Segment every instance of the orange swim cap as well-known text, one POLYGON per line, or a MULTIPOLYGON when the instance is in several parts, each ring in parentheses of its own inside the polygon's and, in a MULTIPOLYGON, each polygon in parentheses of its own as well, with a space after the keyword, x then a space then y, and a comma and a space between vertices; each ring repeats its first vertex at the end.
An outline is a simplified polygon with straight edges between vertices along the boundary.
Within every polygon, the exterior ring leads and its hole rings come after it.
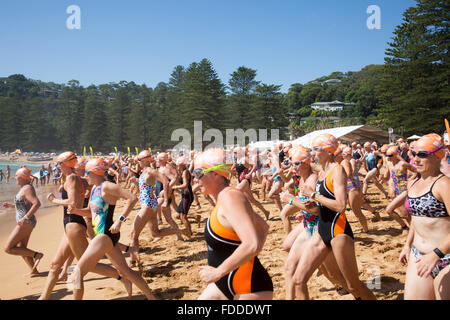
POLYGON ((444 150, 445 146, 443 138, 437 134, 433 133, 431 133, 423 136, 414 143, 414 147, 415 151, 422 151, 433 152, 434 155, 439 159, 443 159, 445 155, 445 151, 444 150))
POLYGON ((217 148, 212 148, 203 152, 196 156, 194 160, 194 167, 197 168, 207 169, 219 166, 224 164, 224 166, 213 171, 222 176, 229 179, 231 165, 226 163, 226 157, 227 159, 226 153, 224 150, 217 148))
POLYGON ((348 155, 352 155, 352 148, 350 147, 346 147, 343 149, 343 153, 344 153, 348 155))
POLYGON ((97 159, 92 159, 87 162, 85 168, 86 173, 87 175, 92 172, 93 173, 100 176, 103 176, 108 169, 109 167, 108 163, 105 160, 101 158, 95 158, 97 159))
POLYGON ((77 169, 79 169, 84 170, 87 162, 89 161, 84 157, 80 158, 79 158, 74 168, 77 169))
POLYGON ((23 168, 19 168, 16 172, 15 175, 16 176, 28 181, 31 180, 31 169, 30 169, 26 167, 21 167, 23 168))
POLYGON ((179 156, 176 161, 176 165, 186 165, 186 157, 184 156, 179 156))
POLYGON ((388 144, 384 144, 380 149, 381 152, 384 153, 388 150, 390 146, 388 144))
POLYGON ((167 153, 165 152, 161 152, 163 153, 159 153, 157 156, 157 159, 161 161, 168 161, 169 159, 169 157, 167 153))
POLYGON ((302 145, 298 145, 294 147, 289 150, 288 155, 291 156, 295 153, 299 151, 301 151, 308 152, 309 154, 309 149, 305 147, 302 145))
POLYGON ((312 146, 315 147, 321 147, 322 149, 334 154, 338 148, 339 144, 339 142, 333 135, 326 133, 315 137, 312 142, 312 146))
POLYGON ((387 149, 386 154, 388 154, 397 155, 399 152, 399 150, 397 146, 391 146, 387 149))
POLYGON ((77 163, 77 157, 74 152, 68 151, 63 153, 58 156, 57 161, 63 163, 67 166, 73 168, 74 168, 77 163))
POLYGON ((294 150, 291 155, 291 158, 292 162, 302 161, 308 164, 311 162, 311 155, 307 148, 301 148, 295 147, 297 148, 291 149, 294 150))
POLYGON ((154 159, 151 152, 148 150, 142 150, 137 157, 138 161, 145 162, 152 162, 154 159))

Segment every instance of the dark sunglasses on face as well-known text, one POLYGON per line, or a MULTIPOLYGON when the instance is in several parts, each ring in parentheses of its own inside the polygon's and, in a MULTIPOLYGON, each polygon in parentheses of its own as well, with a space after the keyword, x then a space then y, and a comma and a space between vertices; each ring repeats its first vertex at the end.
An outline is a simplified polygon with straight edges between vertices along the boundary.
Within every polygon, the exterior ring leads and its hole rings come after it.
POLYGON ((394 156, 394 154, 386 154, 386 157, 390 157, 389 158, 394 156))
POLYGON ((297 161, 292 163, 294 164, 292 165, 297 166, 301 165, 305 162, 301 161, 297 161))
POLYGON ((418 157, 424 159, 428 157, 429 155, 429 153, 422 151, 416 153, 415 151, 411 151, 413 157, 418 157))
POLYGON ((440 147, 432 151, 427 152, 425 151, 421 151, 416 153, 416 152, 411 150, 411 153, 413 157, 417 157, 416 156, 423 159, 427 158, 428 156, 438 151, 439 151, 445 147, 443 146, 440 147))
POLYGON ((203 169, 199 168, 198 169, 194 169, 192 173, 192 174, 196 179, 200 180, 204 175, 203 169))

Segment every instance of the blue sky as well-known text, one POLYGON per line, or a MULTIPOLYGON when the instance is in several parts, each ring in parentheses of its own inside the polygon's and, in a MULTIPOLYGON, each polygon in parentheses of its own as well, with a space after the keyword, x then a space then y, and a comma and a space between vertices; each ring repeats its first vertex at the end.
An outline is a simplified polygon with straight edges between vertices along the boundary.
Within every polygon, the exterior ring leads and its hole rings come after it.
POLYGON ((384 64, 385 50, 394 30, 402 21, 402 14, 408 7, 416 5, 414 0, 315 0, 239 0, 218 1, 214 0, 139 0, 121 1, 89 0, 48 0, 34 1, 17 0, 0 2, 0 77, 20 73, 29 78, 60 83, 75 79, 85 86, 127 80, 153 87, 162 81, 167 82, 175 66, 180 65, 187 66, 204 58, 209 59, 223 82, 227 84, 231 74, 241 65, 257 70, 257 80, 267 84, 283 85, 282 91, 286 92, 292 83, 304 83, 336 71, 357 71, 369 64, 384 64), (70 15, 65 10, 71 5, 78 5, 81 10, 81 30, 69 30, 66 26, 66 21, 70 15), (371 4, 381 8, 381 30, 369 30, 365 24, 370 15, 366 11, 371 4))

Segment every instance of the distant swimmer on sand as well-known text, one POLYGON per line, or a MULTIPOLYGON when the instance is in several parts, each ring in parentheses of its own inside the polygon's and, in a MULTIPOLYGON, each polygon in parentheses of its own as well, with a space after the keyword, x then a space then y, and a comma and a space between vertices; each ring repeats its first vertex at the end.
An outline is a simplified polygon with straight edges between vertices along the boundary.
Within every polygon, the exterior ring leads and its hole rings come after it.
MULTIPOLYGON (((155 161, 153 156, 150 151, 144 150, 137 157, 140 165, 142 168, 142 172, 139 178, 140 202, 141 209, 135 217, 132 230, 130 235, 131 241, 131 246, 137 249, 131 252, 132 259, 130 262, 130 266, 135 266, 139 259, 138 253, 139 247, 139 237, 145 225, 148 224, 153 238, 162 238, 169 235, 183 233, 184 231, 178 228, 171 228, 159 229, 158 225, 157 216, 158 199, 156 198, 155 189, 156 180, 160 181, 163 186, 164 199, 168 199, 169 180, 163 174, 156 169, 152 168, 150 164, 155 161)), ((168 206, 168 200, 166 200, 161 204, 164 208, 168 206)))
POLYGON ((35 214, 41 205, 34 188, 30 183, 31 179, 31 170, 25 167, 17 170, 15 174, 15 179, 17 184, 20 188, 14 199, 14 204, 3 202, 3 208, 16 208, 16 219, 17 225, 11 233, 5 246, 5 252, 12 255, 18 255, 22 257, 30 268, 32 274, 39 274, 37 267, 43 256, 42 253, 28 249, 27 247, 30 236, 37 222, 35 214))
POLYGON ((68 280, 68 284, 73 287, 75 298, 82 299, 84 291, 84 286, 83 279, 86 274, 94 270, 98 265, 98 261, 105 255, 118 269, 121 275, 136 285, 148 299, 155 299, 145 280, 141 276, 138 272, 129 268, 118 244, 120 236, 120 229, 122 224, 128 216, 138 200, 136 196, 129 191, 122 188, 116 184, 105 180, 105 173, 108 169, 109 165, 104 159, 99 158, 92 159, 86 164, 85 171, 88 183, 93 186, 88 207, 80 209, 75 206, 70 205, 69 210, 69 214, 77 214, 83 216, 92 216, 93 225, 95 236, 90 242, 88 247, 79 259, 78 257, 78 262, 68 280), (124 210, 116 221, 113 221, 116 202, 122 198, 127 200, 124 210))
POLYGON ((200 185, 203 193, 212 195, 216 202, 216 206, 209 217, 205 227, 205 239, 208 246, 207 260, 209 266, 200 266, 200 279, 208 284, 206 288, 198 298, 200 300, 232 300, 238 298, 242 300, 268 300, 273 298, 273 286, 271 278, 257 257, 265 242, 269 228, 268 224, 257 214, 253 210, 248 200, 241 190, 229 187, 229 181, 231 165, 225 162, 226 152, 219 149, 209 149, 195 157, 195 167, 193 175, 200 185))

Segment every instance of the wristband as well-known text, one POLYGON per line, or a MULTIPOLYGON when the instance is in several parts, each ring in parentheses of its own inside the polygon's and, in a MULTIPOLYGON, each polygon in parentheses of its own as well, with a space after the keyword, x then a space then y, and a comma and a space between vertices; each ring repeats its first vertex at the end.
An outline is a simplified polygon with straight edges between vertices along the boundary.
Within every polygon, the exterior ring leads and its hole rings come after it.
POLYGON ((289 202, 290 207, 291 206, 293 202, 294 198, 295 197, 292 197, 289 202))
POLYGON ((436 248, 433 250, 434 252, 439 258, 443 259, 445 256, 438 248, 436 248))
POLYGON ((123 216, 120 216, 119 219, 122 223, 123 222, 127 219, 123 216))

